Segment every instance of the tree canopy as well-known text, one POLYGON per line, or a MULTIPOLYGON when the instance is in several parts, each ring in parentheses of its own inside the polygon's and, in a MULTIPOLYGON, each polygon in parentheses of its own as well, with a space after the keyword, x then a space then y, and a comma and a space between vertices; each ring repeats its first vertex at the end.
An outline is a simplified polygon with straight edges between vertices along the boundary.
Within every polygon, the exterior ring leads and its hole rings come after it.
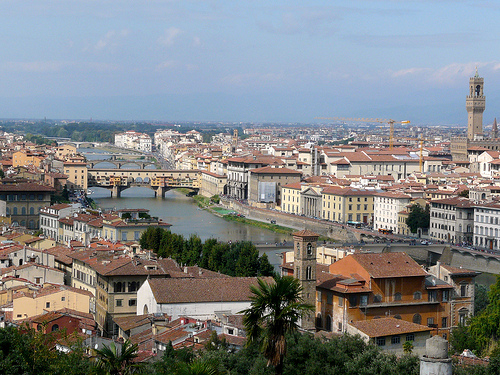
POLYGON ((419 204, 415 204, 410 207, 409 217, 406 219, 406 223, 412 233, 417 233, 418 228, 428 229, 430 225, 430 209, 428 204, 424 210, 419 204))
POLYGON ((197 265, 204 268, 231 276, 272 276, 274 273, 274 267, 270 264, 266 253, 259 257, 259 252, 251 242, 247 241, 226 243, 220 242, 215 239, 209 239, 204 242, 197 236, 191 235, 187 240, 184 236, 176 234, 162 228, 156 228, 150 227, 141 236, 140 243, 142 248, 151 250, 161 257, 170 257, 177 261, 179 264, 191 266, 197 265))

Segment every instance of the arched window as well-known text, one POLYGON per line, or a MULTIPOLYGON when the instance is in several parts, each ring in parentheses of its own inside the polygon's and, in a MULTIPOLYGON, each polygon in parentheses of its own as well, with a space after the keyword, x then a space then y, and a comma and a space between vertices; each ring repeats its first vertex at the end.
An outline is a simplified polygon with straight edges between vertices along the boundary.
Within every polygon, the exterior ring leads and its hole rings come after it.
POLYGON ((331 316, 329 315, 327 315, 326 320, 326 328, 325 326, 326 331, 331 331, 332 329, 332 325, 331 316))
POLYGON ((413 323, 417 324, 421 324, 421 319, 422 319, 421 315, 417 313, 417 315, 416 313, 413 317, 413 323))
POLYGON ((35 229, 35 225, 34 220, 30 220, 28 225, 29 229, 35 229))
POLYGON ((30 207, 30 215, 34 215, 35 213, 34 207, 30 207))
POLYGON ((307 245, 307 255, 312 255, 312 245, 313 244, 309 243, 307 245))
POLYGON ((380 303, 382 300, 382 296, 378 294, 374 295, 373 299, 373 303, 380 303))
POLYGON ((401 320, 403 318, 399 315, 395 315, 394 318, 397 319, 401 320))
POLYGON ((301 255, 300 254, 300 242, 297 242, 296 246, 297 252, 297 256, 301 255))
POLYGON ((148 308, 146 304, 145 304, 143 308, 143 313, 144 315, 148 314, 148 308))
POLYGON ((17 215, 18 213, 18 208, 17 207, 13 207, 13 215, 17 215))
POLYGON ((316 319, 316 327, 318 328, 322 328, 322 320, 321 313, 318 313, 316 319))
POLYGON ((422 293, 419 291, 418 291, 414 293, 413 296, 414 300, 420 300, 422 297, 422 293))
POLYGON ((402 297, 401 293, 397 292, 399 293, 395 293, 394 297, 394 301, 401 301, 402 297))
POLYGON ((122 284, 121 282, 117 282, 115 283, 114 284, 114 292, 117 293, 122 292, 122 284))
POLYGON ((56 324, 55 323, 52 327, 51 331, 54 332, 59 330, 59 326, 56 324))
POLYGON ((24 207, 22 207, 21 212, 22 215, 26 215, 26 208, 24 207))
POLYGON ((312 268, 311 266, 307 266, 306 269, 306 280, 311 280, 312 278, 312 268))

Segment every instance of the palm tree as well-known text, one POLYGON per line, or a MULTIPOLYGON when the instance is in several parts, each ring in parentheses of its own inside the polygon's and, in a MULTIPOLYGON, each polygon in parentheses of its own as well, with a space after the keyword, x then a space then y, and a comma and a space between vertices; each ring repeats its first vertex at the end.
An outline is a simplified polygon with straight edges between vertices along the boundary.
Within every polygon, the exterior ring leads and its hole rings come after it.
POLYGON ((301 297, 302 289, 300 282, 291 276, 275 276, 274 283, 268 283, 258 278, 258 286, 251 286, 251 307, 241 312, 245 315, 243 320, 248 338, 248 343, 259 342, 261 351, 268 362, 268 366, 273 364, 277 375, 283 374, 283 363, 286 352, 286 334, 299 329, 299 320, 306 314, 314 311, 314 307, 305 303, 301 297))
POLYGON ((139 355, 136 353, 138 348, 137 344, 133 344, 128 340, 123 343, 121 350, 118 350, 113 341, 108 348, 105 344, 102 349, 96 351, 97 360, 96 365, 97 368, 104 371, 104 373, 111 375, 125 375, 132 374, 138 366, 132 361, 139 355))

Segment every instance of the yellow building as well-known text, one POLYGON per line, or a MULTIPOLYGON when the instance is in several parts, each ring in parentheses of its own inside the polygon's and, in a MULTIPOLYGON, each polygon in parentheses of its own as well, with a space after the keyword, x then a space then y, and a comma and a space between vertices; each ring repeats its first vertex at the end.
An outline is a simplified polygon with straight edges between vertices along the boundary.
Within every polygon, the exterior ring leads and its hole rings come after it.
POLYGON ((294 214, 301 214, 301 195, 302 189, 305 185, 298 182, 297 183, 293 183, 282 186, 281 193, 282 198, 281 205, 281 210, 284 212, 294 214))
POLYGON ((86 162, 64 162, 64 172, 68 177, 67 183, 68 187, 77 190, 87 190, 88 184, 88 170, 86 162))
POLYGON ((19 320, 42 314, 46 311, 55 311, 66 308, 85 313, 90 313, 95 314, 95 299, 92 293, 82 290, 63 285, 58 285, 46 284, 43 288, 35 292, 19 292, 14 294, 13 299, 13 321, 19 320))
POLYGON ((374 208, 373 200, 374 192, 371 190, 367 190, 359 188, 344 188, 333 186, 322 189, 322 218, 328 220, 344 223, 355 222, 355 223, 372 224, 374 208))
POLYGON ((23 150, 19 150, 21 151, 14 152, 12 157, 13 167, 16 168, 16 167, 32 165, 40 169, 40 165, 44 158, 41 154, 33 153, 29 151, 23 150))
POLYGON ((66 144, 67 145, 58 146, 56 150, 55 157, 61 160, 65 160, 70 156, 76 155, 77 151, 76 147, 72 145, 66 144))

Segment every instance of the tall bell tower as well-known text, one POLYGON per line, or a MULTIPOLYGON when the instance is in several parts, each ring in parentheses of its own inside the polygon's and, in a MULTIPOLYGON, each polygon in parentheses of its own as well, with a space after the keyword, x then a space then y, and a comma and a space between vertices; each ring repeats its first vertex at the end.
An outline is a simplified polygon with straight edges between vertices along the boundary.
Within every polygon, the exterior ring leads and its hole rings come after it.
POLYGON ((468 113, 468 130, 467 134, 468 140, 481 140, 483 136, 482 123, 482 119, 485 108, 485 98, 483 90, 484 84, 484 78, 478 76, 477 66, 475 76, 470 78, 469 83, 469 94, 466 99, 466 109, 468 113))
MULTIPOLYGON (((305 303, 312 305, 316 308, 316 286, 317 282, 316 271, 317 264, 316 259, 316 252, 317 242, 319 235, 309 230, 303 230, 298 232, 293 233, 294 247, 294 276, 299 280, 302 287, 302 297, 305 303)), ((311 313, 303 317, 301 321, 301 328, 310 331, 315 331, 315 313, 311 313)))

